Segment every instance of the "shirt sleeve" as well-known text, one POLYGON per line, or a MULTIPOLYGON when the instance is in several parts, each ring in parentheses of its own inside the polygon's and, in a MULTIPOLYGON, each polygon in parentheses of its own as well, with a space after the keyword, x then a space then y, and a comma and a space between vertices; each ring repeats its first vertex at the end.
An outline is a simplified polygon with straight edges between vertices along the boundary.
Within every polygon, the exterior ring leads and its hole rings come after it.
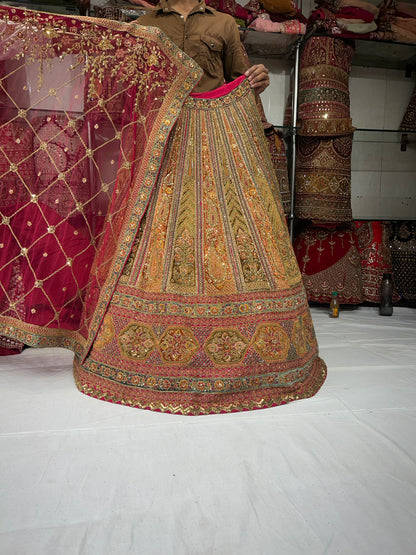
POLYGON ((227 22, 226 45, 223 62, 224 70, 224 75, 226 82, 229 82, 244 74, 246 70, 250 67, 250 64, 245 50, 240 38, 239 30, 236 23, 232 17, 229 17, 227 22))

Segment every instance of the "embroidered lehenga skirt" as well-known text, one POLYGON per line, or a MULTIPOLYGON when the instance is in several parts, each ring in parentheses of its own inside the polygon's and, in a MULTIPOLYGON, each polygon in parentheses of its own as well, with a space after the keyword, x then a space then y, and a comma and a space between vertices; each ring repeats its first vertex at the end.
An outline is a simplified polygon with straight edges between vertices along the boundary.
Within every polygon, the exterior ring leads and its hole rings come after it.
POLYGON ((188 98, 171 136, 156 185, 129 258, 122 272, 96 339, 86 360, 74 362, 77 386, 87 394, 128 405, 187 414, 196 414, 262 408, 313 395, 325 379, 325 366, 318 356, 316 339, 298 267, 291 247, 283 214, 272 193, 273 168, 267 157, 263 131, 248 82, 244 81, 219 98, 188 98))
MULTIPOLYGON (((111 23, 112 28, 103 31, 100 24, 83 20, 79 31, 71 18, 71 35, 106 36, 109 57, 113 49, 127 57, 121 75, 107 73, 99 87, 97 72, 86 86, 87 130, 98 129, 89 142, 79 131, 74 165, 85 175, 78 189, 68 181, 77 172, 52 167, 48 184, 27 178, 17 209, 13 195, 7 193, 3 219, 4 236, 15 251, 0 264, 4 276, 0 317, 0 335, 33 346, 59 345, 75 351, 74 374, 79 390, 96 398, 136 407, 186 414, 208 414, 270 407, 315 395, 325 379, 326 367, 321 360, 300 272, 291 246, 283 211, 276 193, 278 186, 254 96, 244 78, 206 96, 188 96, 200 70, 159 32, 111 23), (120 156, 116 178, 101 181, 115 160, 106 153, 118 145, 120 156), (56 190, 61 186, 72 192, 63 207, 56 190), (105 78, 113 79, 115 89, 125 82, 125 96, 114 93, 105 78), (136 44, 134 65, 127 58, 136 44), (145 78, 153 71, 155 87, 145 78), (24 279, 13 278, 13 272, 24 273, 24 279), (139 66, 139 77, 134 85, 135 68, 139 66), (43 234, 32 233, 36 223, 43 234), (28 301, 37 295, 37 307, 28 301), (117 109, 124 97, 123 111, 117 109), (77 242, 81 233, 85 245, 77 242), (89 200, 77 198, 88 193, 89 200), (127 115, 120 123, 120 113, 127 115)), ((54 160, 51 144, 61 136, 59 129, 36 147, 36 153, 47 152, 50 160, 54 160)), ((20 175, 20 160, 10 164, 6 154, 5 175, 20 175)), ((27 22, 25 12, 20 12, 27 33, 33 32, 33 18, 27 22)), ((77 128, 73 118, 65 117, 59 128, 77 128)), ((37 129, 32 123, 28 128, 39 139, 37 129)))

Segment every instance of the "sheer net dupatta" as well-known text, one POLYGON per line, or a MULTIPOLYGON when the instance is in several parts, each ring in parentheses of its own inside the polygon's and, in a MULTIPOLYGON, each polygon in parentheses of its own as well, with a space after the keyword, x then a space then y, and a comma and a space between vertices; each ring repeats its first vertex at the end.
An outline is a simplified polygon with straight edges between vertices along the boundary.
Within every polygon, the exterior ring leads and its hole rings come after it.
POLYGON ((73 349, 80 357, 87 351, 129 252, 157 175, 166 140, 176 120, 183 102, 200 77, 202 71, 157 29, 89 18, 71 18, 0 6, 0 349, 1 354, 19 351, 23 344, 35 346, 61 346, 73 349))

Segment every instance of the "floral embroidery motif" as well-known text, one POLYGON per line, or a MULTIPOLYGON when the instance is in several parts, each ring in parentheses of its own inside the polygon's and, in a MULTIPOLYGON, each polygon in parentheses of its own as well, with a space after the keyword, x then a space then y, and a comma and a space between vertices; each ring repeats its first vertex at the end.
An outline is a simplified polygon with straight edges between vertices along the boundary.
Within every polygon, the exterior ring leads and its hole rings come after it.
POLYGON ((243 278, 246 284, 259 284, 265 282, 265 276, 252 235, 247 227, 247 223, 243 211, 243 207, 233 180, 225 179, 224 184, 225 197, 226 201, 229 220, 234 235, 243 278))
POLYGON ((220 365, 238 363, 245 357, 249 342, 239 331, 232 329, 220 329, 212 333, 207 340, 204 347, 207 354, 213 362, 220 365))
POLYGON ((253 346, 260 356, 265 360, 273 361, 286 359, 290 344, 290 340, 282 326, 279 324, 266 324, 258 327, 253 338, 253 346))
POLYGON ((262 266, 251 238, 243 229, 238 229, 236 236, 236 241, 241 262, 243 275, 246 282, 261 282, 265 281, 265 277, 262 266))
POLYGON ((118 338, 118 340, 122 354, 129 358, 139 359, 143 360, 154 350, 156 342, 153 332, 149 327, 142 325, 130 324, 125 328, 123 329, 118 338))
MULTIPOLYGON (((60 17, 51 18, 44 14, 28 11, 16 22, 7 13, 2 13, 2 19, 6 21, 12 20, 16 25, 5 26, 4 42, 6 49, 15 47, 15 43, 23 40, 27 46, 27 56, 30 61, 38 60, 42 62, 58 55, 62 58, 71 54, 85 56, 85 72, 88 76, 88 99, 99 98, 102 89, 103 75, 107 74, 124 84, 127 83, 131 86, 137 86, 142 96, 156 89, 159 81, 158 76, 167 74, 172 68, 172 62, 158 55, 160 51, 153 41, 137 41, 126 33, 97 24, 92 20, 77 18, 72 19, 72 29, 68 18, 60 17), (146 71, 137 71, 137 67, 142 67, 144 59, 147 64, 146 71), (125 51, 129 53, 128 57, 124 56, 125 51), (14 31, 17 24, 19 32, 14 31), (74 26, 78 23, 78 29, 74 26), (60 39, 63 35, 65 40, 60 39)), ((39 86, 43 84, 42 63, 39 75, 39 86)), ((144 32, 137 27, 132 31, 139 35, 144 32)), ((56 89, 49 89, 49 95, 56 96, 56 89)), ((24 52, 18 52, 16 59, 25 56, 24 52)), ((189 67, 194 68, 192 62, 189 67)))
POLYGON ((197 351, 199 347, 199 343, 191 331, 185 328, 170 328, 164 332, 164 333, 160 339, 159 350, 162 358, 165 363, 175 363, 173 364, 185 363, 189 361, 197 351))
POLYGON ((231 277, 231 275, 225 254, 224 249, 213 241, 208 244, 205 256, 206 272, 206 276, 207 282, 215 286, 218 291, 222 289, 231 277))
POLYGON ((174 255, 172 271, 172 282, 183 285, 191 286, 195 285, 195 267, 194 244, 194 239, 188 229, 185 229, 176 242, 174 249, 174 255))
MULTIPOLYGON (((219 201, 213 185, 215 181, 214 177, 204 175, 203 180, 203 192, 205 204, 204 215, 205 253, 204 255, 205 267, 205 274, 207 282, 213 285, 217 290, 221 290, 232 278, 232 274, 227 256, 227 251, 224 239, 224 232, 219 209, 219 201)), ((208 147, 204 144, 203 167, 203 171, 208 173, 210 165, 207 153, 208 147)))

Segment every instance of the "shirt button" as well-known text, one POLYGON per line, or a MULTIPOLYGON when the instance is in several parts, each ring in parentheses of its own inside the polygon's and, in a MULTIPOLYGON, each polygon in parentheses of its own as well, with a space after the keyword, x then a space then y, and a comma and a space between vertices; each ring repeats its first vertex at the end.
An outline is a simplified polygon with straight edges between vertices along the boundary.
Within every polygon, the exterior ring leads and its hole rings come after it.
POLYGON ((183 19, 185 17, 182 15, 180 15, 180 18, 183 19))
POLYGON ((187 35, 186 34, 185 39, 188 39, 190 37, 187 35))

